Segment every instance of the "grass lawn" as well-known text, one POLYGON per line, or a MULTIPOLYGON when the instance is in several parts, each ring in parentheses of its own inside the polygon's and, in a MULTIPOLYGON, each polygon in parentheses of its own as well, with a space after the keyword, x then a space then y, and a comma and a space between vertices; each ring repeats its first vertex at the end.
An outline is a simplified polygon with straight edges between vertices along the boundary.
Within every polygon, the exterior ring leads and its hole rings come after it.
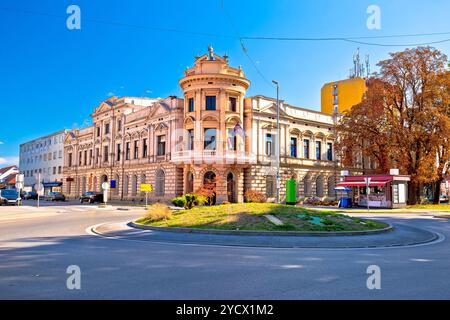
POLYGON ((358 231, 380 229, 388 225, 381 222, 370 220, 365 220, 340 214, 335 211, 323 210, 313 210, 306 208, 275 204, 273 203, 240 203, 238 204, 229 204, 225 205, 197 207, 190 210, 181 210, 173 213, 170 219, 155 222, 145 218, 139 219, 135 222, 147 225, 163 227, 197 228, 202 229, 243 230, 289 231, 358 231), (269 221, 262 215, 269 214, 274 216, 282 221, 284 225, 278 226, 269 221), (315 224, 311 221, 320 221, 320 224, 315 224))
POLYGON ((411 205, 407 206, 407 209, 422 209, 431 210, 446 211, 450 212, 450 205, 448 204, 424 204, 422 205, 419 204, 415 205, 411 205))

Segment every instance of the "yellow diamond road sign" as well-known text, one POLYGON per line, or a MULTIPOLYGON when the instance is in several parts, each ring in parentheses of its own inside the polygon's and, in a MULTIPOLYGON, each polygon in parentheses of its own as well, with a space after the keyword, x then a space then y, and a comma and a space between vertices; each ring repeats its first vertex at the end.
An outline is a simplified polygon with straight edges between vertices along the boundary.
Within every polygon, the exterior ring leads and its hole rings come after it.
POLYGON ((152 192, 153 190, 153 185, 151 184, 141 184, 140 187, 140 191, 143 192, 152 192))

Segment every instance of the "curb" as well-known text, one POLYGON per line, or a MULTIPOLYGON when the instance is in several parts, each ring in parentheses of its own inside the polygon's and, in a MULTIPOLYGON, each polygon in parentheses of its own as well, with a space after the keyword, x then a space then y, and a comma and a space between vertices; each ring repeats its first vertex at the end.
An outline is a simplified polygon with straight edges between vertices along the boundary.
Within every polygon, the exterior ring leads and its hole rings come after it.
POLYGON ((186 233, 204 234, 223 235, 235 235, 258 236, 288 236, 321 237, 344 236, 351 236, 372 235, 390 232, 394 231, 395 228, 390 224, 385 228, 376 230, 356 231, 344 231, 330 232, 322 231, 312 232, 290 231, 262 231, 240 230, 220 230, 208 229, 186 228, 160 227, 147 226, 131 221, 128 226, 139 229, 157 231, 165 232, 186 233))

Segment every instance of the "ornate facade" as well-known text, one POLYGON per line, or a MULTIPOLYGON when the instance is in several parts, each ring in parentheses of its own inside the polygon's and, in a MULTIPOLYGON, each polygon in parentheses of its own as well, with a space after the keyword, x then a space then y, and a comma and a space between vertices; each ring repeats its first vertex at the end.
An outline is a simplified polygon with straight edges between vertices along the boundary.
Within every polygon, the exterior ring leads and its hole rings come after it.
POLYGON ((262 96, 244 97, 250 84, 242 69, 229 66, 227 56, 219 56, 209 47, 209 53, 195 58, 194 66, 185 70, 184 77, 179 81, 184 97, 180 98, 155 99, 124 97, 111 97, 100 104, 92 113, 93 126, 70 132, 65 141, 64 191, 68 196, 75 197, 86 191, 100 191, 102 182, 116 180, 116 188, 110 192, 113 199, 141 201, 144 196, 139 190, 140 183, 150 183, 154 185, 154 191, 151 196, 154 200, 168 200, 173 197, 198 190, 207 180, 216 183, 216 202, 243 202, 245 190, 255 189, 267 194, 270 200, 275 199, 276 183, 274 167, 276 150, 280 150, 282 183, 281 194, 284 198, 284 180, 293 177, 298 181, 298 193, 300 198, 310 196, 333 197, 337 165, 333 155, 334 123, 332 116, 320 112, 294 107, 280 101, 280 146, 276 146, 276 100, 262 96))

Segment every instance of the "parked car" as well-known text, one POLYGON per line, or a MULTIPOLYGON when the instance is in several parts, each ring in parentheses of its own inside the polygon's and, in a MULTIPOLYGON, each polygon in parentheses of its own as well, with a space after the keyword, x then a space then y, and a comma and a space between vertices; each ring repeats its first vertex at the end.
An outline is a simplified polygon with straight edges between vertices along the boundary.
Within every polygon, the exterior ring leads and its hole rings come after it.
POLYGON ((0 190, 0 205, 20 205, 21 203, 21 199, 19 193, 15 190, 9 190, 3 189, 5 190, 0 190))
POLYGON ((449 197, 446 195, 441 195, 439 201, 441 203, 449 203, 449 197))
POLYGON ((47 196, 45 197, 46 201, 65 201, 66 199, 64 195, 62 193, 58 192, 49 192, 47 196))
POLYGON ((25 200, 37 200, 38 196, 39 195, 35 192, 25 192, 22 197, 25 200))
POLYGON ((92 204, 95 203, 102 203, 103 201, 103 195, 102 193, 92 192, 86 192, 80 196, 80 203, 82 203, 87 202, 92 204))

